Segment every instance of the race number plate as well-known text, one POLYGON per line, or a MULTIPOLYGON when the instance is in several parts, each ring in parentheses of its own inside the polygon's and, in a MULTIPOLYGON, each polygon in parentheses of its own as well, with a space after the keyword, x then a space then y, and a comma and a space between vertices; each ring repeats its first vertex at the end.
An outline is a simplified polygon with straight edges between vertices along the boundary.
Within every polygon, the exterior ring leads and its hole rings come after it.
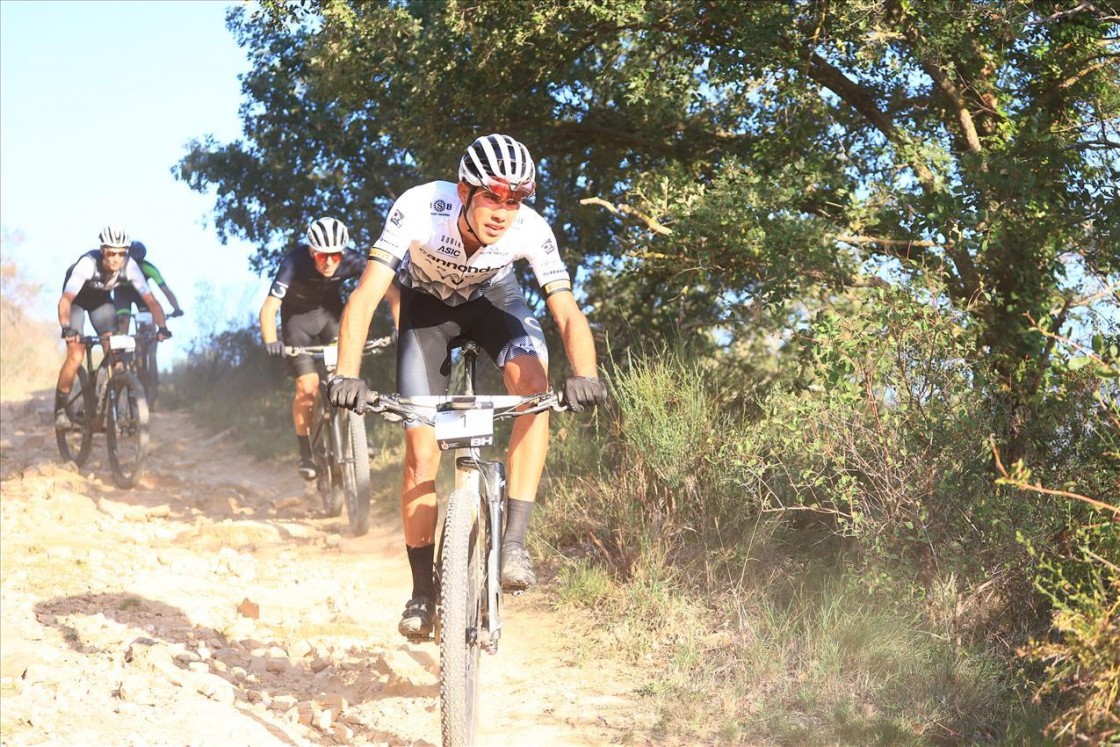
POLYGON ((434 421, 437 441, 441 450, 489 446, 493 444, 493 408, 484 409, 446 410, 437 410, 434 421))
POLYGON ((132 336, 126 335, 110 335, 109 340, 109 344, 110 350, 119 351, 135 351, 135 340, 132 336))
POLYGON ((324 347, 323 352, 323 361, 325 366, 332 369, 337 366, 338 354, 338 348, 334 345, 324 347))

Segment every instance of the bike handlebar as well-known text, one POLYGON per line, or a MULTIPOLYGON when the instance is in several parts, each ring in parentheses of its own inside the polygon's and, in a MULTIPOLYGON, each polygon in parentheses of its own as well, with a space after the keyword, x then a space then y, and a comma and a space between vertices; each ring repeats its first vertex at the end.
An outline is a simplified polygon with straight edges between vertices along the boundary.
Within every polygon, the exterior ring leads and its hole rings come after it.
POLYGON ((512 418, 543 412, 547 410, 559 412, 570 411, 569 406, 563 402, 561 393, 550 391, 527 396, 513 395, 427 395, 406 397, 393 393, 368 392, 366 403, 368 411, 377 413, 389 420, 414 419, 429 425, 433 424, 431 413, 437 410, 455 410, 494 409, 494 419, 512 418))
MULTIPOLYGON (((336 343, 328 345, 300 346, 284 346, 284 355, 287 357, 295 357, 301 355, 310 355, 317 360, 322 360, 324 351, 329 348, 337 347, 336 343)), ((392 339, 390 335, 389 336, 367 341, 362 348, 363 355, 388 346, 392 344, 392 339)))

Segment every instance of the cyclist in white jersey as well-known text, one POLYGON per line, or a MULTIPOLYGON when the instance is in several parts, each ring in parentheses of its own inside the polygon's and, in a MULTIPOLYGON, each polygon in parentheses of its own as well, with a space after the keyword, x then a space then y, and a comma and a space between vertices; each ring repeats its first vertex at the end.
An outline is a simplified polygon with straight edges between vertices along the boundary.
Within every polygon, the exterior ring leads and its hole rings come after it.
MULTIPOLYGON (((606 403, 606 389, 597 374, 597 361, 591 329, 572 292, 570 277, 559 255, 555 235, 541 216, 521 202, 535 191, 535 166, 526 147, 509 136, 494 134, 475 139, 460 162, 458 183, 437 181, 409 189, 394 203, 382 234, 369 251, 369 263, 341 318, 337 375, 328 383, 332 404, 363 412, 368 387, 358 376, 360 353, 374 311, 396 275, 401 288, 397 367, 399 392, 406 396, 446 393, 449 380, 451 346, 458 337, 476 340, 501 369, 509 393, 524 396, 548 390, 548 353, 541 327, 528 308, 512 271, 515 260, 528 259, 561 335, 574 375, 564 383, 565 398, 574 410, 606 403)), ((412 638, 431 632, 434 592, 432 585, 437 508, 435 482, 440 456, 432 426, 406 421, 406 447, 401 504, 406 546, 413 578, 413 590, 398 629, 412 638)), ((511 436, 508 471, 509 505, 502 554, 502 585, 509 589, 523 589, 536 582, 524 539, 548 447, 548 413, 517 418, 511 436)))
POLYGON ((60 370, 55 394, 55 427, 65 429, 71 425, 65 404, 85 355, 85 346, 81 341, 82 328, 87 314, 97 334, 108 335, 116 330, 116 309, 111 295, 114 290, 128 283, 148 307, 158 328, 158 340, 171 338, 162 308, 150 290, 140 266, 129 255, 130 240, 126 232, 117 226, 106 226, 99 235, 100 249, 87 252, 68 268, 64 281, 64 288, 58 304, 58 315, 62 337, 67 344, 66 357, 60 370))

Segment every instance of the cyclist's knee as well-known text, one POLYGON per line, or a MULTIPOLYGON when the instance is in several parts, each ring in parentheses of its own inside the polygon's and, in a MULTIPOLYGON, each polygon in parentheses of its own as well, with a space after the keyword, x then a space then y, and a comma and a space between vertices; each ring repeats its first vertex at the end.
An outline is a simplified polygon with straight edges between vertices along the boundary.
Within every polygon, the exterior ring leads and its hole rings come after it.
POLYGON ((438 469, 440 458, 440 451, 431 428, 414 428, 406 430, 404 464, 406 471, 423 479, 433 476, 438 469))
POLYGON ((505 366, 503 374, 504 382, 509 393, 516 395, 530 395, 546 391, 548 387, 547 369, 541 360, 532 356, 519 356, 508 361, 505 366))
POLYGON ((318 389, 319 379, 318 374, 308 374, 306 375, 298 376, 295 381, 297 398, 310 401, 315 395, 318 389))

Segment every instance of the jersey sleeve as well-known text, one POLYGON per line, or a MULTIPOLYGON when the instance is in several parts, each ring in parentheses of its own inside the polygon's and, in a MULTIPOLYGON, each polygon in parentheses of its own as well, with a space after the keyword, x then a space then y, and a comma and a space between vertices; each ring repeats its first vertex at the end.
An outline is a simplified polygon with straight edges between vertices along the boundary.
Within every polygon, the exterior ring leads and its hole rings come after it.
POLYGON ((141 267, 146 278, 160 286, 166 284, 160 272, 155 265, 144 259, 141 263, 141 267))
POLYGON ((295 278, 295 273, 296 269, 294 260, 289 253, 282 261, 279 269, 270 288, 269 295, 278 299, 283 299, 295 278))
POLYGON ((560 255, 554 233, 548 225, 541 219, 541 229, 537 235, 540 242, 534 249, 526 255, 529 260, 545 298, 560 292, 572 292, 572 285, 570 275, 560 255))
POLYGON ((130 257, 126 262, 123 272, 125 281, 131 284, 141 296, 151 293, 150 288, 146 280, 144 273, 137 262, 130 257))
POLYGON ((431 218, 418 187, 412 188, 404 193, 394 204, 390 211, 382 233, 369 252, 369 259, 386 265, 395 270, 401 264, 414 239, 425 237, 431 222, 431 218))
POLYGON ((95 262, 87 256, 83 256, 75 264, 63 289, 64 294, 68 293, 76 295, 80 292, 86 283, 92 278, 95 271, 95 262))

